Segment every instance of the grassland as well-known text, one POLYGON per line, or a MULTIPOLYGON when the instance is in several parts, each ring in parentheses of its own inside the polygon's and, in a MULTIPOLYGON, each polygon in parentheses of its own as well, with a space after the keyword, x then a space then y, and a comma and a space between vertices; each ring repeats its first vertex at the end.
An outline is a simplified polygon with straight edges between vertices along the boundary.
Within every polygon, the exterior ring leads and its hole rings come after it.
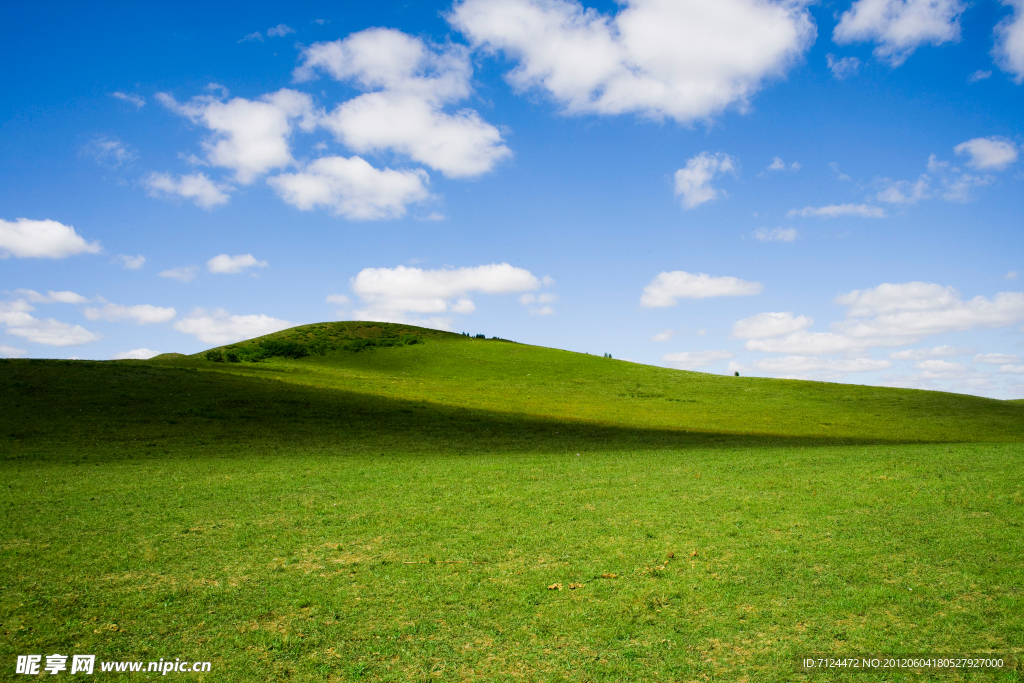
MULTIPOLYGON (((950 394, 684 373, 580 354, 395 326, 350 324, 290 330, 274 338, 316 348, 311 355, 249 363, 172 356, 148 362, 0 361, 0 467, 4 473, 0 541, 0 656, 9 674, 16 654, 90 653, 109 660, 193 659, 213 661, 211 674, 170 674, 192 680, 483 681, 928 680, 917 674, 806 674, 794 668, 794 656, 812 653, 994 653, 1024 657, 1024 405, 950 394), (358 338, 399 342, 349 346, 358 338)), ((981 675, 946 675, 943 680, 1022 680, 1021 670, 981 675)))

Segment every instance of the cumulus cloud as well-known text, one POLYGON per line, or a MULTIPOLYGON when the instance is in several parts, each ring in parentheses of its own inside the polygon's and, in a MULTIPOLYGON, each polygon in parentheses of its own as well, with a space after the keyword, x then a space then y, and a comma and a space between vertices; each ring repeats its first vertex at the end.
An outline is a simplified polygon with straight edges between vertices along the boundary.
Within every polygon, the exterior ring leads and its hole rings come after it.
POLYGON ((889 357, 894 360, 922 360, 926 359, 952 357, 973 354, 973 349, 955 347, 948 345, 944 345, 927 349, 911 349, 891 353, 889 357))
POLYGON ((655 342, 666 342, 672 339, 675 333, 674 330, 668 329, 654 335, 650 339, 650 341, 655 342))
POLYGON ((995 365, 1007 365, 1021 362, 1021 358, 1015 355, 994 353, 979 354, 974 357, 973 361, 976 363, 981 363, 995 365))
POLYGON ((120 262, 125 269, 134 270, 140 269, 144 264, 146 260, 144 256, 140 254, 135 256, 125 255, 122 254, 115 257, 116 261, 120 262))
MULTIPOLYGON (((426 270, 401 266, 394 268, 365 268, 352 281, 352 289, 363 301, 366 308, 355 312, 359 319, 392 322, 410 322, 409 314, 469 313, 475 310, 475 304, 468 298, 472 293, 503 294, 534 290, 540 287, 539 279, 527 270, 504 263, 454 269, 426 270)), ((431 326, 449 327, 450 319, 436 317, 425 319, 431 326)))
POLYGON ((852 204, 843 204, 841 205, 830 205, 819 207, 813 207, 809 206, 802 209, 792 209, 787 213, 787 217, 806 217, 833 218, 843 216, 852 216, 870 218, 884 218, 888 214, 880 207, 863 204, 856 205, 852 204))
POLYGON ((208 260, 207 264, 207 268, 210 273, 225 274, 237 274, 242 272, 251 267, 259 267, 264 268, 268 266, 268 262, 258 260, 250 254, 230 256, 227 254, 221 254, 208 260))
POLYGON ((746 339, 769 338, 792 333, 809 327, 813 324, 813 320, 805 316, 795 316, 790 312, 765 312, 736 322, 732 327, 732 337, 740 339, 746 339))
POLYGON ((732 276, 720 277, 712 277, 704 273, 694 274, 683 271, 660 272, 644 289, 641 299, 641 307, 664 307, 676 305, 678 298, 687 298, 698 299, 723 296, 743 296, 760 294, 763 288, 762 283, 746 281, 732 276))
POLYGON ((728 351, 720 350, 710 350, 706 351, 698 351, 671 353, 663 355, 662 361, 667 364, 678 369, 687 370, 693 370, 702 367, 709 366, 719 361, 732 358, 734 354, 728 351))
POLYGON ((27 354, 26 350, 2 344, 0 344, 0 356, 18 358, 16 357, 21 357, 27 354))
POLYGON ((88 307, 84 308, 84 315, 90 320, 104 320, 113 322, 125 320, 130 320, 139 325, 166 322, 174 318, 176 314, 175 308, 159 307, 147 304, 131 306, 116 305, 109 303, 100 308, 88 307))
POLYGON ((232 169, 238 182, 246 185, 273 169, 285 167, 294 163, 289 146, 289 139, 295 126, 307 131, 315 130, 319 116, 309 95, 290 89, 282 89, 274 93, 265 94, 255 101, 237 97, 226 101, 213 96, 198 96, 185 103, 179 103, 168 93, 158 93, 157 98, 170 110, 208 128, 213 134, 203 144, 208 162, 214 166, 232 169))
POLYGON ((915 364, 916 368, 922 371, 921 376, 926 379, 962 379, 979 376, 979 373, 971 371, 963 364, 941 360, 925 360, 915 364))
POLYGON ((832 331, 814 333, 803 330, 776 339, 749 339, 744 346, 749 350, 807 355, 826 355, 836 353, 857 353, 872 347, 893 347, 914 344, 930 336, 979 328, 998 328, 1024 321, 1024 292, 1001 292, 990 299, 980 296, 964 301, 954 288, 930 283, 913 282, 900 284, 886 283, 870 289, 854 291, 836 298, 836 302, 847 306, 847 319, 832 324, 832 331))
POLYGON ((796 228, 778 228, 770 229, 762 227, 754 231, 753 235, 758 241, 767 242, 776 241, 790 243, 794 241, 797 235, 796 228))
POLYGON ((762 359, 752 362, 749 367, 777 377, 795 379, 820 378, 818 379, 839 378, 849 373, 877 371, 891 367, 891 362, 886 360, 875 360, 867 358, 845 359, 832 359, 794 355, 783 357, 762 359))
POLYGON ((353 34, 342 40, 314 44, 303 51, 303 62, 295 71, 296 80, 311 80, 321 71, 340 81, 353 83, 367 92, 341 104, 323 118, 322 123, 345 145, 360 154, 390 150, 403 154, 450 177, 473 177, 489 171, 497 163, 511 154, 497 128, 483 120, 475 110, 445 111, 447 107, 467 98, 471 94, 470 79, 472 69, 466 47, 451 44, 431 48, 418 38, 393 29, 373 28, 353 34))
POLYGON ((1024 0, 1002 0, 1003 4, 1013 8, 1012 13, 999 23, 995 30, 995 45, 993 49, 993 55, 999 67, 1005 72, 1011 75, 1017 84, 1024 82, 1024 0))
POLYGON ((697 0, 630 0, 613 16, 600 13, 572 0, 463 0, 455 5, 448 19, 478 47, 505 54, 518 64, 507 78, 519 90, 537 89, 547 92, 570 114, 586 113, 607 114, 635 113, 657 119, 668 117, 684 122, 707 118, 733 104, 745 110, 751 97, 770 78, 782 76, 813 43, 817 30, 803 3, 756 0, 719 0, 710 3, 697 0))
POLYGON ((84 303, 88 300, 83 296, 71 291, 56 291, 50 290, 44 295, 34 290, 26 289, 18 289, 14 291, 17 296, 33 303, 58 303, 77 304, 84 303))
POLYGON ((857 75, 860 65, 860 60, 853 56, 838 58, 832 53, 826 55, 826 62, 834 78, 841 81, 857 75))
POLYGON ((223 309, 206 310, 202 308, 196 308, 187 316, 174 324, 174 328, 178 331, 196 336, 199 340, 207 344, 222 345, 268 334, 291 327, 293 323, 261 314, 255 315, 233 315, 223 309))
POLYGON ((967 6, 960 0, 857 0, 842 16, 833 33, 833 39, 838 44, 873 41, 877 44, 874 55, 894 67, 899 66, 922 44, 940 45, 944 43, 958 41, 960 37, 960 16, 967 6))
POLYGON ((121 92, 112 92, 111 96, 122 101, 129 103, 138 108, 142 108, 146 104, 146 100, 141 96, 133 94, 128 94, 121 92))
POLYGON ((98 253, 102 249, 98 242, 88 242, 78 234, 72 226, 62 224, 53 220, 36 220, 20 218, 14 221, 0 220, 0 260, 13 256, 17 258, 47 258, 58 259, 83 253, 98 253))
POLYGON ((124 352, 117 353, 111 356, 111 360, 122 360, 127 359, 146 360, 160 354, 160 351, 155 351, 145 348, 140 348, 124 352))
POLYGON ((159 277, 163 277, 178 280, 182 282, 190 282, 195 278, 199 270, 197 266, 187 266, 166 270, 159 273, 159 277))
POLYGON ((954 152, 959 155, 967 155, 969 159, 967 165, 977 170, 1004 170, 1018 159, 1018 150, 1015 144, 1007 139, 993 136, 986 138, 977 138, 961 143, 954 147, 954 152))
POLYGON ((202 173, 180 176, 176 179, 169 174, 153 172, 142 181, 151 197, 181 197, 193 200, 197 206, 207 209, 211 209, 216 206, 227 203, 230 199, 226 192, 229 188, 215 183, 202 173))
POLYGON ((374 220, 399 218, 406 214, 408 204, 424 201, 429 198, 427 173, 421 169, 409 170, 376 169, 359 156, 349 158, 332 156, 318 159, 307 166, 303 172, 281 175, 268 179, 268 183, 274 188, 284 201, 302 210, 311 210, 319 206, 327 207, 334 214, 353 220, 374 220))
POLYGON ((30 315, 34 309, 24 298, 0 303, 0 324, 6 325, 7 333, 24 338, 30 342, 53 346, 66 346, 77 345, 98 340, 99 336, 81 327, 51 319, 42 320, 30 315))
POLYGON ((675 176, 675 194, 682 197, 683 205, 689 209, 722 196, 724 192, 711 187, 711 180, 725 173, 736 173, 736 161, 725 153, 712 154, 708 152, 703 152, 688 160, 685 167, 676 171, 675 176))

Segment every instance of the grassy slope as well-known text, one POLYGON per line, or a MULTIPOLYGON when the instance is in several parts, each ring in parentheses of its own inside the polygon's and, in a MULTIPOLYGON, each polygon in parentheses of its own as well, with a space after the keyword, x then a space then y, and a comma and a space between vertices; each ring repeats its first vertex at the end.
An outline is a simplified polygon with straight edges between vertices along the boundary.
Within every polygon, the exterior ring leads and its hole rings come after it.
POLYGON ((157 362, 9 361, 0 365, 0 465, 7 491, 0 504, 0 659, 26 653, 95 653, 102 659, 213 659, 214 674, 189 679, 215 681, 288 680, 801 680, 790 658, 812 652, 1024 652, 1022 405, 947 394, 679 373, 577 354, 435 334, 426 344, 251 365, 173 358, 157 362), (896 440, 1007 441, 1002 444, 896 444, 896 440))
MULTIPOLYGON (((441 405, 633 428, 824 439, 899 441, 1018 441, 1024 439, 1024 407, 1019 403, 946 393, 804 381, 733 377, 665 369, 588 355, 494 340, 484 340, 395 325, 393 336, 413 332, 425 337, 425 344, 356 353, 343 352, 295 360, 274 359, 260 364, 211 363, 195 359, 172 361, 175 365, 222 371, 252 377, 272 377, 286 382, 441 405)), ((291 340, 305 336, 292 331, 279 334, 291 340)))

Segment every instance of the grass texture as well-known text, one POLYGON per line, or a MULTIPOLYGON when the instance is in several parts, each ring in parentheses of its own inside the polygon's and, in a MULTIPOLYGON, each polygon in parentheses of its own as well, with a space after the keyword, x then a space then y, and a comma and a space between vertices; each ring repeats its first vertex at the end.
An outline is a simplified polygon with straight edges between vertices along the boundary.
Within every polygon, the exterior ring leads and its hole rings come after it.
MULTIPOLYGON (((294 329, 272 336, 296 358, 266 357, 257 363, 223 361, 227 351, 259 358, 242 344, 222 349, 222 361, 170 355, 150 362, 0 361, 0 512, 0 679, 12 678, 16 654, 87 653, 108 660, 212 660, 211 673, 169 674, 199 681, 734 681, 932 680, 926 671, 871 674, 800 672, 794 660, 809 654, 995 654, 1024 657, 1024 404, 951 394, 679 372, 579 354, 385 324, 342 323, 294 329), (289 343, 313 349, 303 357, 289 343)), ((941 680, 1023 680, 1020 668, 993 674, 943 673, 941 680)), ((96 674, 113 680, 147 678, 147 674, 96 674)))

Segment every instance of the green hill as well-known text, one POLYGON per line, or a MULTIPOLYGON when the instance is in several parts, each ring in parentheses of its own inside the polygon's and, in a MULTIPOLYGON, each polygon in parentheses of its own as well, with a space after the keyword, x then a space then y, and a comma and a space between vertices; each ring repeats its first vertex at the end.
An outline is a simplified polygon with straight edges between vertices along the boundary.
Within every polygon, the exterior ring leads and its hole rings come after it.
MULTIPOLYGON (((1024 403, 936 392, 713 375, 664 369, 589 355, 384 323, 326 323, 297 328, 190 356, 169 353, 148 361, 0 360, 0 577, 0 660, 30 653, 94 654, 101 661, 210 661, 211 672, 188 674, 195 681, 444 681, 847 680, 845 672, 807 674, 797 662, 813 654, 991 655, 1008 664, 993 680, 1021 681, 1024 652, 1024 403)), ((919 668, 882 674, 887 681, 929 680, 937 673, 919 668)))
POLYGON ((540 417, 582 424, 692 433, 902 442, 939 441, 1018 441, 1024 439, 1024 410, 1016 403, 949 393, 803 381, 736 377, 673 370, 590 355, 436 331, 405 325, 348 322, 304 326, 193 356, 190 362, 175 362, 175 366, 230 373, 238 377, 271 377, 282 382, 324 389, 338 389, 375 397, 413 401, 427 405, 482 410, 507 416, 540 417), (261 362, 202 362, 216 355, 257 359, 261 362))

